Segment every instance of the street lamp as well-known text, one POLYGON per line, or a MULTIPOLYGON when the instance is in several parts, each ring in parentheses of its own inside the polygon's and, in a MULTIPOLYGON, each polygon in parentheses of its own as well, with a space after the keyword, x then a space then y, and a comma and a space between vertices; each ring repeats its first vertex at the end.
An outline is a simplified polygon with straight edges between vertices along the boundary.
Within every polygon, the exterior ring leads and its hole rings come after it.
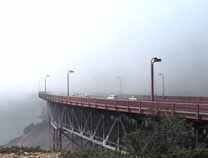
POLYGON ((45 78, 45 94, 47 91, 47 78, 51 76, 50 75, 46 75, 45 78))
POLYGON ((67 72, 67 96, 69 96, 69 75, 75 72, 76 71, 70 70, 67 72))
POLYGON ((164 99, 165 93, 165 80, 164 73, 160 73, 157 75, 161 76, 162 82, 162 95, 164 99))
POLYGON ((163 59, 155 57, 151 59, 151 98, 153 102, 154 100, 154 63, 159 62, 163 61, 161 60, 163 59))
POLYGON ((121 76, 120 76, 115 77, 119 80, 119 92, 121 96, 122 93, 122 80, 121 76))

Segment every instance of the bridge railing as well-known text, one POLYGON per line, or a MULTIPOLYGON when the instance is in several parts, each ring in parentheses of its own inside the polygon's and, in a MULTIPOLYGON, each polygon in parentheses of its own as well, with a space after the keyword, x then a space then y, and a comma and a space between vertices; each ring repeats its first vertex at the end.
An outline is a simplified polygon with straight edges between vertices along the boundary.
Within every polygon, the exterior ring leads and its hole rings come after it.
MULTIPOLYGON (((185 103, 189 102, 190 103, 206 103, 204 104, 208 103, 208 97, 202 96, 155 96, 155 100, 159 102, 172 102, 185 103)), ((140 100, 151 101, 151 96, 145 95, 139 95, 138 98, 139 96, 140 100)))
POLYGON ((149 101, 138 101, 120 100, 98 99, 96 98, 76 97, 60 96, 48 94, 41 92, 39 94, 40 98, 53 102, 64 104, 71 106, 87 107, 105 110, 108 110, 116 112, 123 112, 130 113, 143 114, 160 115, 169 114, 176 115, 180 116, 184 118, 202 120, 208 120, 208 100, 207 103, 189 103, 181 102, 153 101, 155 102, 149 101))

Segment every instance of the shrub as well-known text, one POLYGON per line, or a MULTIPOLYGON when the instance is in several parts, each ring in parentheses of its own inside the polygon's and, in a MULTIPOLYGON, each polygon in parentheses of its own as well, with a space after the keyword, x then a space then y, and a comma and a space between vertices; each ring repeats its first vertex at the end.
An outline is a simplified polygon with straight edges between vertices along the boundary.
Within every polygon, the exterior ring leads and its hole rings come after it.
POLYGON ((161 158, 208 158, 208 150, 206 149, 196 149, 192 150, 189 150, 181 151, 177 153, 166 155, 165 155, 161 158))
POLYGON ((139 128, 136 132, 131 133, 127 135, 125 139, 127 146, 127 152, 131 154, 140 158, 156 158, 161 157, 162 153, 164 155, 168 155, 172 153, 176 153, 181 150, 186 149, 193 148, 194 146, 194 134, 192 129, 192 125, 187 123, 185 120, 177 119, 172 117, 169 117, 165 118, 161 118, 157 120, 150 120, 148 126, 139 128))
POLYGON ((31 152, 48 152, 43 150, 38 146, 36 147, 19 147, 13 146, 11 147, 4 147, 0 148, 0 153, 16 153, 31 152))
POLYGON ((61 154, 61 158, 125 158, 125 155, 123 155, 119 152, 106 150, 82 150, 78 151, 75 151, 71 152, 73 151, 66 152, 61 154))

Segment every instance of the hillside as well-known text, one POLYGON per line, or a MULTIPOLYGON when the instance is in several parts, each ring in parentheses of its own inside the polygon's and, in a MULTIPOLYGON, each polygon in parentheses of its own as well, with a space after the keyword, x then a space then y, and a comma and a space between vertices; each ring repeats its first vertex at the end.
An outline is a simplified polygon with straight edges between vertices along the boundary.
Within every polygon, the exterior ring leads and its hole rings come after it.
POLYGON ((32 124, 28 126, 24 129, 24 134, 21 136, 14 139, 9 142, 6 146, 17 146, 22 147, 20 146, 27 147, 35 147, 39 146, 42 149, 48 150, 49 148, 48 144, 49 144, 48 125, 46 121, 42 121, 42 122, 36 124, 32 124))

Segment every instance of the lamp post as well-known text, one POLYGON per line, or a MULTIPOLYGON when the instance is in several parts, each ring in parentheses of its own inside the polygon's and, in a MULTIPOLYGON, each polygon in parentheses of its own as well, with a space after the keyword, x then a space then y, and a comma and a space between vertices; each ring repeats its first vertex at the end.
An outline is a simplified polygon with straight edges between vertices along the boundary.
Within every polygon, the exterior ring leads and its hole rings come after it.
POLYGON ((69 75, 75 72, 76 71, 70 70, 67 72, 67 96, 69 96, 69 75))
POLYGON ((50 75, 46 75, 45 78, 45 94, 47 91, 47 78, 51 76, 50 75))
POLYGON ((122 80, 121 76, 120 76, 115 77, 119 80, 119 92, 121 96, 122 94, 122 80))
POLYGON ((162 82, 162 95, 164 99, 165 93, 165 80, 164 73, 160 73, 157 75, 161 76, 162 82))
POLYGON ((161 60, 163 59, 155 57, 151 59, 151 98, 153 102, 154 100, 154 63, 159 62, 163 61, 161 60))

